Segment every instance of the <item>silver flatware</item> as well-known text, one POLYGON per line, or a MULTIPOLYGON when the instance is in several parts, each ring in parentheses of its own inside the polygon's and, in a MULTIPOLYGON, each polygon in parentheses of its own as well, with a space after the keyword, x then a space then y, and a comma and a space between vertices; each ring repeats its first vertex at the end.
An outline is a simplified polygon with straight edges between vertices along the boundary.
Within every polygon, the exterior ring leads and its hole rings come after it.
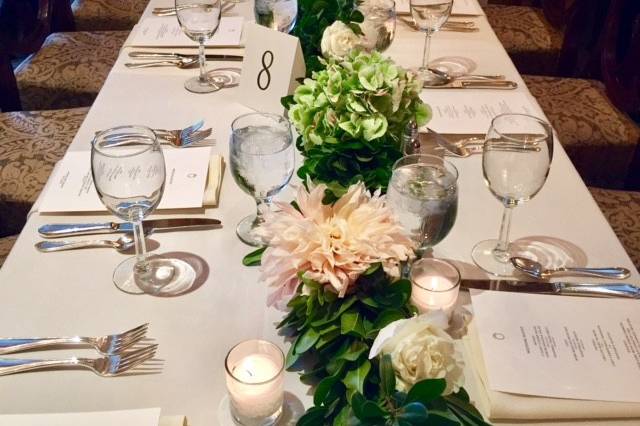
POLYGON ((75 357, 68 359, 52 360, 30 359, 0 359, 0 376, 39 370, 56 368, 73 369, 79 368, 92 370, 95 374, 104 377, 111 377, 120 375, 137 367, 154 357, 157 349, 158 345, 154 344, 136 350, 130 351, 120 354, 107 356, 99 358, 79 358, 75 357))
POLYGON ((583 276, 613 279, 626 279, 631 275, 628 269, 620 267, 594 268, 563 267, 552 269, 544 269, 540 263, 532 259, 517 256, 510 258, 511 262, 516 269, 532 277, 546 280, 554 276, 562 275, 565 276, 583 276))
POLYGON ((83 346, 92 347, 97 351, 104 355, 110 355, 119 353, 139 342, 145 337, 149 324, 146 323, 122 333, 96 337, 85 337, 81 336, 65 337, 23 338, 0 338, 0 355, 45 348, 53 346, 83 346))
MULTIPOLYGON (((182 10, 192 8, 208 7, 205 5, 193 4, 191 5, 183 5, 176 7, 157 7, 152 10, 152 14, 163 17, 168 16, 175 16, 178 10, 182 10)), ((223 1, 222 5, 221 12, 224 13, 229 11, 233 9, 235 5, 234 3, 224 3, 223 1)), ((208 6, 209 8, 213 6, 208 6)))
POLYGON ((160 67, 173 66, 177 67, 181 69, 185 69, 199 66, 198 65, 198 58, 193 57, 191 58, 185 58, 167 59, 155 61, 128 63, 123 64, 128 68, 135 69, 143 68, 160 67))
POLYGON ((453 76, 448 73, 447 72, 437 68, 428 68, 431 72, 442 78, 442 84, 446 84, 457 79, 464 80, 487 80, 491 81, 498 80, 505 80, 506 76, 499 74, 495 75, 475 74, 466 74, 457 76, 453 76))
MULTIPOLYGON (((37 229, 40 235, 46 238, 55 238, 81 235, 119 233, 133 233, 133 224, 127 222, 121 223, 108 222, 104 223, 87 223, 65 224, 46 224, 37 229)), ((204 218, 175 218, 171 219, 155 219, 143 221, 143 229, 146 236, 154 232, 194 229, 217 228, 222 224, 220 220, 204 218)))
POLYGON ((623 283, 601 284, 603 283, 574 283, 556 282, 552 283, 546 282, 534 282, 499 280, 473 280, 463 279, 461 282, 461 287, 496 291, 549 294, 575 296, 600 297, 616 297, 623 298, 640 299, 640 288, 634 285, 623 283))
POLYGON ((127 234, 120 237, 116 240, 94 240, 72 241, 63 240, 49 241, 41 241, 35 244, 36 249, 44 253, 79 249, 90 248, 112 248, 124 253, 134 247, 135 243, 134 239, 127 234))
MULTIPOLYGON (((129 52, 129 57, 137 59, 182 59, 193 58, 198 59, 198 55, 194 54, 185 54, 170 52, 161 52, 139 51, 129 52)), ((243 61, 243 55, 211 54, 205 55, 207 60, 243 61)))
POLYGON ((516 82, 505 80, 465 80, 460 78, 452 81, 446 84, 429 85, 425 84, 424 87, 431 89, 488 89, 511 90, 515 89, 519 86, 516 82))
MULTIPOLYGON (((215 144, 215 141, 207 140, 207 139, 212 133, 212 129, 210 128, 204 130, 192 132, 192 133, 179 132, 168 134, 164 134, 156 132, 156 134, 161 144, 166 145, 170 145, 179 148, 185 148, 199 146, 210 146, 215 144)), ((112 147, 126 145, 134 145, 147 144, 152 143, 136 137, 133 138, 125 134, 119 134, 109 138, 107 138, 103 146, 112 147)))

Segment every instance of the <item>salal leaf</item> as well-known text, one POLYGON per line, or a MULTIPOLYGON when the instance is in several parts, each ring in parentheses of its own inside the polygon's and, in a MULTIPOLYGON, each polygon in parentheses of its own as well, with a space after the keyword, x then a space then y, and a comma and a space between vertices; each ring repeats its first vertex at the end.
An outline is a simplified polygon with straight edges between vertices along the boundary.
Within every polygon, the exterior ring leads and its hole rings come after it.
POLYGON ((303 334, 299 336, 295 343, 295 347, 294 352, 297 354, 303 354, 312 347, 319 340, 320 334, 316 330, 312 328, 308 328, 303 334))
POLYGON ((402 406, 397 413, 396 417, 399 421, 418 426, 422 426, 427 424, 427 419, 428 415, 427 410, 423 404, 416 402, 415 402, 402 406))
POLYGON ((261 264, 261 260, 262 256, 267 247, 263 247, 251 252, 248 254, 243 258, 242 262, 244 266, 256 266, 261 264))
POLYGON ((352 334, 364 337, 364 330, 362 314, 356 309, 352 309, 342 314, 341 319, 341 334, 352 334))
POLYGON ((345 385, 349 391, 363 393, 364 383, 367 375, 368 375, 371 368, 371 364, 368 359, 363 361, 358 367, 347 372, 343 380, 342 381, 345 385))
POLYGON ((416 383, 412 386, 407 395, 406 403, 420 402, 425 405, 441 396, 446 387, 446 379, 427 379, 416 383))
POLYGON ((391 396, 395 392, 396 384, 396 379, 394 369, 393 371, 391 356, 387 354, 382 357, 380 364, 380 371, 381 385, 382 395, 386 397, 391 396))

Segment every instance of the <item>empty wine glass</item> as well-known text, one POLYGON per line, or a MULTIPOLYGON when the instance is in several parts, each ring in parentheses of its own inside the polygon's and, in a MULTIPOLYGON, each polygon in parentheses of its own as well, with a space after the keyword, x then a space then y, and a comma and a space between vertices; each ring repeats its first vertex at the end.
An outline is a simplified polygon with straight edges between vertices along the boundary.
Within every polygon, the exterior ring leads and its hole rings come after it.
POLYGON ((553 155, 553 133, 549 124, 533 116, 522 114, 504 114, 494 117, 486 137, 483 150, 483 172, 485 181, 493 195, 505 205, 499 238, 483 241, 477 244, 472 251, 472 257, 475 263, 484 270, 494 275, 507 276, 514 274, 510 260, 509 243, 509 235, 511 216, 513 208, 531 199, 542 189, 548 175, 553 155))
POLYGON ((428 84, 442 80, 442 77, 437 75, 430 71, 428 66, 429 60, 431 37, 433 33, 439 31, 450 16, 453 0, 410 0, 410 9, 416 28, 425 33, 425 40, 423 54, 422 65, 418 70, 424 82, 428 84))
POLYGON ((416 154, 403 157, 394 164, 392 176, 388 187, 387 200, 395 215, 416 243, 418 248, 417 253, 421 256, 426 251, 436 245, 448 235, 456 220, 458 196, 457 185, 458 172, 453 164, 437 156, 422 154, 416 154))
POLYGON ((236 118, 232 124, 232 133, 230 145, 230 156, 231 170, 235 180, 242 190, 255 198, 257 205, 257 213, 244 218, 237 226, 236 233, 243 242, 255 246, 261 246, 268 243, 253 232, 264 221, 263 216, 264 211, 269 208, 272 198, 280 192, 288 183, 292 176, 294 168, 294 157, 293 140, 289 121, 280 115, 264 113, 250 113, 236 118))
POLYGON ((210 80, 207 75, 206 70, 206 60, 204 43, 214 35, 218 28, 221 15, 221 0, 175 0, 175 4, 178 21, 184 33, 193 40, 199 43, 199 59, 200 71, 199 76, 191 78, 185 82, 185 88, 194 93, 209 93, 220 89, 220 85, 210 80))
POLYGON ((119 264, 113 275, 114 284, 122 291, 135 294, 143 292, 153 294, 161 294, 168 289, 190 285, 196 277, 192 267, 184 261, 157 256, 147 258, 145 239, 142 224, 143 218, 147 216, 158 206, 163 193, 165 182, 165 161, 160 145, 153 130, 142 126, 120 126, 98 133, 92 142, 91 161, 91 168, 94 185, 102 202, 109 211, 121 219, 133 223, 136 256, 119 264), (125 139, 131 143, 114 145, 113 141, 121 141, 125 139))
POLYGON ((360 25, 362 32, 360 46, 369 51, 375 50, 381 52, 385 51, 391 44, 395 36, 396 24, 396 13, 395 2, 392 0, 375 0, 364 2, 357 7, 364 16, 364 20, 360 25))
POLYGON ((298 4, 297 0, 255 0, 254 7, 256 22, 261 25, 281 32, 288 33, 292 31, 296 23, 298 11, 298 4))

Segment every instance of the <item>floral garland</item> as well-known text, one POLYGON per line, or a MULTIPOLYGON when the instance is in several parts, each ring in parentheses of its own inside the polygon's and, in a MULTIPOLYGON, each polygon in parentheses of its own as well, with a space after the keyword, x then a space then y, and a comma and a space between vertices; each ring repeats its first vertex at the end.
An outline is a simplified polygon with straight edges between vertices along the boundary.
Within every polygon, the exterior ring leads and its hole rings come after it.
POLYGON ((331 205, 322 203, 327 186, 308 184, 309 190, 301 186, 293 204, 278 203, 280 211, 268 213, 259 232, 270 241, 270 246, 246 257, 247 264, 261 262, 261 279, 273 289, 268 302, 290 311, 278 326, 295 338, 286 357, 286 368, 291 371, 303 371, 300 380, 315 387, 313 405, 297 422, 303 426, 334 425, 487 425, 463 389, 463 360, 446 330, 446 319, 441 316, 416 316, 417 311, 410 303, 411 283, 400 277, 402 265, 413 257, 413 242, 406 236, 379 192, 371 194, 361 182, 349 187, 344 195, 331 205))

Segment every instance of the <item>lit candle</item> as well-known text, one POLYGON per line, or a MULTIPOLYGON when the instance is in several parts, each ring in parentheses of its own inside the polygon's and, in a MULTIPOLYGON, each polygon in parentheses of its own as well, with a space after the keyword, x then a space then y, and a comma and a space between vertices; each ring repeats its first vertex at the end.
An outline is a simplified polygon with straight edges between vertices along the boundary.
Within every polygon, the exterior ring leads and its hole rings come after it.
POLYGON ((460 273, 454 265, 446 261, 438 259, 421 259, 413 263, 410 275, 412 286, 411 301, 418 309, 421 314, 433 310, 443 310, 449 317, 457 301, 460 279, 460 273))
POLYGON ((231 413, 238 423, 249 426, 263 426, 275 424, 282 411, 284 390, 283 385, 283 375, 284 355, 278 347, 268 342, 259 340, 249 340, 239 344, 232 349, 227 356, 226 363, 227 377, 226 375, 227 389, 230 397, 231 413))

